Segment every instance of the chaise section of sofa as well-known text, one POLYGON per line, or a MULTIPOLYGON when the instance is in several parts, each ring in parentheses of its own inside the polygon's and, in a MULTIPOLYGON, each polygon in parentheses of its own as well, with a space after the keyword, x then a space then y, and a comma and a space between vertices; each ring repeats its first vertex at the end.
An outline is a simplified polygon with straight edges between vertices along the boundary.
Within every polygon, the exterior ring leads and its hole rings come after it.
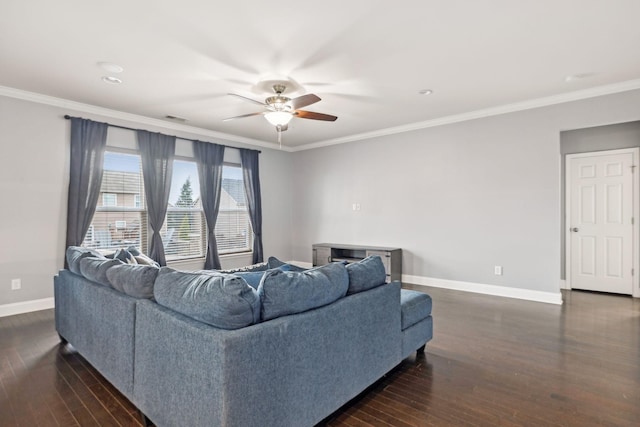
POLYGON ((285 316, 236 330, 223 330, 205 324, 149 301, 139 301, 136 312, 134 400, 139 409, 157 425, 166 426, 313 426, 376 381, 401 361, 400 283, 396 282, 343 298, 329 305, 302 313, 285 316))

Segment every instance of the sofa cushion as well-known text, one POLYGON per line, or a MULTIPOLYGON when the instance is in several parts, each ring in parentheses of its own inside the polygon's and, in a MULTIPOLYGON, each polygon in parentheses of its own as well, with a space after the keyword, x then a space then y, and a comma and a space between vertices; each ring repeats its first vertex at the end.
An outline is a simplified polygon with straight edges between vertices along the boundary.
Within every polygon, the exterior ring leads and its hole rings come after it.
POLYGON ((137 298, 153 298, 153 293, 154 283, 159 272, 158 268, 151 266, 122 264, 109 268, 106 273, 108 279, 112 287, 130 296, 137 298))
POLYGON ((238 329, 259 322, 260 318, 260 301, 256 290, 247 284, 245 280, 233 274, 227 274, 216 272, 205 274, 178 271, 168 267, 162 267, 156 281, 154 292, 155 300, 161 305, 207 324, 223 329, 238 329))
POLYGON ((69 246, 66 251, 67 265, 68 263, 69 270, 76 274, 81 275, 80 264, 81 260, 86 257, 90 257, 105 258, 103 255, 96 251, 88 248, 77 246, 69 246))
POLYGON ((331 263, 324 266, 299 272, 276 269, 267 271, 258 288, 258 294, 262 303, 261 314, 262 320, 268 320, 285 315, 299 313, 329 304, 345 296, 348 288, 348 276, 345 266, 340 263, 331 263))
MULTIPOLYGON (((233 274, 242 278, 253 288, 257 290, 262 279, 267 271, 271 270, 266 270, 264 271, 242 272, 237 272, 233 274)), ((282 271, 291 271, 291 264, 284 264, 276 268, 282 271)))
POLYGON ((298 272, 306 271, 307 269, 292 264, 286 263, 272 256, 268 258, 267 265, 268 265, 268 269, 272 269, 280 267, 284 265, 288 265, 290 266, 289 271, 293 271, 298 272))
POLYGON ((349 285, 348 294, 352 294, 364 291, 386 283, 386 272, 380 256, 369 256, 360 261, 349 264, 346 267, 349 278, 349 285))
POLYGON ((118 259, 108 259, 89 256, 91 257, 85 257, 80 260, 80 270, 82 275, 86 278, 102 285, 111 287, 111 284, 108 279, 106 273, 111 267, 124 264, 118 259))
POLYGON ((431 314, 432 306, 432 298, 427 294, 417 291, 402 289, 401 292, 401 330, 404 330, 426 318, 431 314))

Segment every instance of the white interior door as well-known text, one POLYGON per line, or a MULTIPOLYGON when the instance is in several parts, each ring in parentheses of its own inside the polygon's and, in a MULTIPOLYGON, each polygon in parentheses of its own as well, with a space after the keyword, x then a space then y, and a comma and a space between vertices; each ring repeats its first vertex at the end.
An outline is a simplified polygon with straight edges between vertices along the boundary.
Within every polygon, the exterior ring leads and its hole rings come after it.
POLYGON ((569 214, 567 225, 569 229, 567 242, 569 249, 568 270, 571 288, 633 295, 634 280, 633 276, 634 260, 634 164, 638 149, 591 153, 567 156, 567 191, 569 214))

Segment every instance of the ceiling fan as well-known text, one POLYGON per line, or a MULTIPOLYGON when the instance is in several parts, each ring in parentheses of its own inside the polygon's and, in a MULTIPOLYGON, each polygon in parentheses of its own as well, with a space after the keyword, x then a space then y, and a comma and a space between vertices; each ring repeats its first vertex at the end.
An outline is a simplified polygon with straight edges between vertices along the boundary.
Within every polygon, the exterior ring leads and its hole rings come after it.
POLYGON ((263 115, 276 129, 279 133, 288 129, 288 124, 293 117, 325 121, 335 121, 339 117, 331 115, 303 110, 298 109, 318 102, 322 99, 314 94, 307 94, 292 99, 282 95, 286 89, 285 84, 273 84, 273 90, 276 96, 271 96, 267 98, 262 102, 236 94, 230 93, 228 94, 239 98, 265 107, 266 111, 251 113, 224 119, 226 121, 259 115, 263 115))

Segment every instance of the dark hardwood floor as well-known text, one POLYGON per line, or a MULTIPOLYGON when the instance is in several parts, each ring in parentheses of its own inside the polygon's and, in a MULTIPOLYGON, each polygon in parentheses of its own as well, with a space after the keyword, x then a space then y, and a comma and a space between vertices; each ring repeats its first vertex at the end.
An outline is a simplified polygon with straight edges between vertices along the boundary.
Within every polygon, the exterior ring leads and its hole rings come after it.
MULTIPOLYGON (((564 293, 565 305, 559 306, 432 288, 414 287, 428 292, 434 299, 434 339, 428 344, 424 355, 411 356, 381 380, 321 424, 330 426, 640 426, 640 301, 628 297, 573 291, 564 293)), ((0 426, 141 426, 136 409, 81 357, 69 347, 60 345, 54 326, 53 310, 0 318, 0 426)))

